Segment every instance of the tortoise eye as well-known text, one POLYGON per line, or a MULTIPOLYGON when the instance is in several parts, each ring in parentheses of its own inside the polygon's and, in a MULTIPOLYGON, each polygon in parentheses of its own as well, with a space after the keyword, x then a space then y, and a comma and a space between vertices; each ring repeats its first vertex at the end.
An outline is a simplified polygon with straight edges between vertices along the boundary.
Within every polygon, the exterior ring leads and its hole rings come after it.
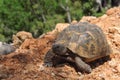
POLYGON ((60 48, 59 45, 53 45, 52 47, 55 51, 55 49, 59 49, 60 48))
POLYGON ((58 46, 56 46, 56 48, 61 48, 58 46))

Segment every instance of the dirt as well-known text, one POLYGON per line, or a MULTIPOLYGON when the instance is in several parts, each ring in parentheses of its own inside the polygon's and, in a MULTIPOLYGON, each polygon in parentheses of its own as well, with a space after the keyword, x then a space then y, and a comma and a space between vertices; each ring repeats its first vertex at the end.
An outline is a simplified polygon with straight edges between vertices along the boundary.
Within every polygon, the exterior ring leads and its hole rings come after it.
MULTIPOLYGON (((120 80, 120 12, 120 7, 110 8, 103 16, 97 18, 92 16, 85 16, 79 21, 87 21, 91 23, 93 23, 101 27, 104 32, 106 35, 108 41, 113 50, 113 52, 110 56, 110 60, 103 62, 103 64, 99 64, 99 61, 96 62, 92 64, 92 66, 97 65, 97 66, 93 68, 93 71, 89 74, 85 73, 77 72, 76 71, 73 67, 68 64, 64 64, 60 66, 56 67, 51 67, 47 68, 43 66, 43 60, 46 53, 51 47, 55 40, 58 33, 56 35, 56 29, 46 34, 40 36, 39 38, 35 39, 26 39, 16 51, 7 55, 1 55, 0 58, 0 80, 120 80)), ((61 23, 61 26, 59 31, 63 30, 62 27, 64 28, 64 27, 68 25, 68 24, 61 23)), ((74 24, 76 23, 75 21, 74 24)), ((57 29, 58 31, 58 26, 57 29)))

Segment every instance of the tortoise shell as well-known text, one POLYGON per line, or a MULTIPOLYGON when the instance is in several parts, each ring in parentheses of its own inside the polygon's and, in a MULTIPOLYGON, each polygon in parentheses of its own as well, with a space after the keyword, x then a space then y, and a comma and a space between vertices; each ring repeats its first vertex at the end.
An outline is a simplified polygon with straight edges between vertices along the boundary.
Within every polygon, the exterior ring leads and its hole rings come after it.
POLYGON ((70 50, 75 54, 85 59, 86 62, 89 62, 102 57, 109 55, 111 53, 111 49, 108 43, 104 33, 103 32, 101 28, 96 25, 88 23, 89 22, 80 22, 78 23, 73 25, 72 23, 69 27, 68 27, 63 30, 58 36, 56 40, 55 44, 60 44, 66 47, 70 50))

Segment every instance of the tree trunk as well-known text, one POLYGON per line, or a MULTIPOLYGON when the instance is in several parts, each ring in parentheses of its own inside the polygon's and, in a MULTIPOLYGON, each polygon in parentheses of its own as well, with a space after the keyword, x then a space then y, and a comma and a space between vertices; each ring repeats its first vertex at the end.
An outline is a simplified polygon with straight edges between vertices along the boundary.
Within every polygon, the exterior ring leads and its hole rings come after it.
POLYGON ((46 20, 45 15, 42 13, 43 24, 44 22, 45 24, 46 20))
POLYGON ((65 7, 63 4, 60 4, 60 6, 65 12, 66 10, 67 18, 68 22, 71 23, 71 19, 70 10, 68 6, 65 7))
POLYGON ((67 18, 69 23, 71 23, 71 17, 69 7, 67 6, 66 10, 67 14, 67 18))

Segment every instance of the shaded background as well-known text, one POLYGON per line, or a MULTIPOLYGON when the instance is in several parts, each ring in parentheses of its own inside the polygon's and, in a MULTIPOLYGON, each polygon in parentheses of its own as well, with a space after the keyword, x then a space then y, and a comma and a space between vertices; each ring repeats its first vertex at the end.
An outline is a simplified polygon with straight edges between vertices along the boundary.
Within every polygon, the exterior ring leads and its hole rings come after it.
POLYGON ((27 31, 32 33, 34 37, 37 37, 41 35, 41 34, 51 30, 54 29, 56 23, 64 22, 68 22, 71 23, 71 21, 76 20, 80 20, 82 16, 98 16, 102 15, 105 11, 111 7, 117 6, 120 4, 120 0, 0 0, 0 41, 12 42, 11 41, 12 35, 22 30, 27 31))

